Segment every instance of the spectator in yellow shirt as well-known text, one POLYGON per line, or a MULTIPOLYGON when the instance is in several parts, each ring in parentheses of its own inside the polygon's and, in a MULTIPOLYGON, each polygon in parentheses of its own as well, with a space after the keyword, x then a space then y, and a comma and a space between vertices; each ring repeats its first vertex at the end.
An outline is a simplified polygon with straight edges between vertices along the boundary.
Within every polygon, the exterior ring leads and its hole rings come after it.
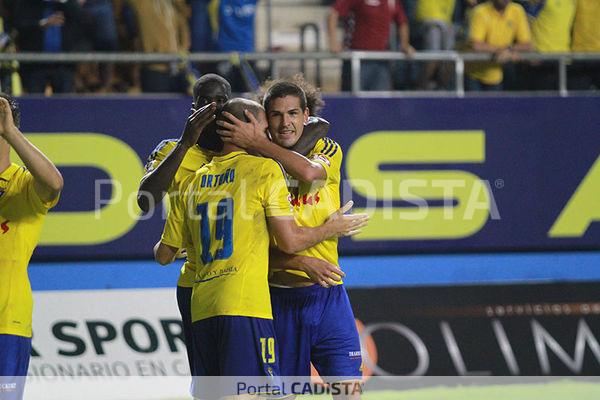
POLYGON ((490 0, 475 7, 473 11, 470 26, 469 40, 471 51, 492 53, 492 62, 477 62, 467 63, 465 84, 467 90, 476 91, 502 90, 503 75, 502 64, 517 61, 519 57, 519 52, 529 51, 533 49, 531 41, 531 34, 523 7, 508 0, 490 0))
MULTIPOLYGON (((527 14, 531 28, 533 45, 536 51, 545 53, 570 52, 571 35, 577 0, 529 0, 521 2, 527 14)), ((520 80, 523 88, 533 90, 558 90, 558 63, 554 61, 546 62, 533 62, 529 64, 524 64, 520 80)))
MULTIPOLYGON (((572 34, 572 44, 571 48, 573 52, 600 52, 600 0, 577 0, 577 5, 574 20, 572 34)), ((569 83, 569 89, 574 90, 581 90, 600 89, 600 61, 577 61, 570 70, 569 83)))

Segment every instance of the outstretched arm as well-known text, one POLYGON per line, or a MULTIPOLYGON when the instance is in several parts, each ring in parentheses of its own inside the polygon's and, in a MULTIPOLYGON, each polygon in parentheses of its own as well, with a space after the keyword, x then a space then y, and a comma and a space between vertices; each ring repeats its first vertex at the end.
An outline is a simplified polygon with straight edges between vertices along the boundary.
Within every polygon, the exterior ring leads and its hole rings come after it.
POLYGON ((293 217, 268 217, 269 228, 275 237, 277 243, 277 247, 286 253, 290 254, 307 249, 331 237, 338 236, 352 236, 362 232, 361 228, 367 225, 369 218, 367 214, 343 214, 352 208, 353 202, 349 202, 332 214, 325 223, 317 227, 308 228, 297 225, 293 217))
POLYGON ((230 113, 223 111, 223 116, 227 118, 230 122, 223 120, 217 121, 217 125, 221 127, 217 132, 221 135, 224 142, 230 142, 249 151, 259 153, 263 156, 273 158, 282 164, 287 172, 295 178, 304 182, 311 183, 317 180, 325 182, 327 178, 327 173, 325 169, 321 164, 312 161, 300 154, 282 147, 270 141, 261 129, 259 123, 252 113, 245 110, 245 114, 250 122, 244 122, 238 119, 230 113))
POLYGON ((44 202, 50 202, 56 199, 63 187, 64 182, 61 174, 52 162, 38 149, 28 140, 24 136, 14 123, 9 103, 6 99, 0 97, 0 136, 15 150, 34 178, 34 189, 39 197, 44 202))
POLYGON ((196 144, 203 130, 215 117, 216 103, 213 102, 193 112, 188 118, 182 134, 177 144, 158 167, 141 180, 137 198, 138 205, 142 211, 147 212, 151 210, 162 201, 163 198, 172 182, 179 167, 188 150, 196 144))

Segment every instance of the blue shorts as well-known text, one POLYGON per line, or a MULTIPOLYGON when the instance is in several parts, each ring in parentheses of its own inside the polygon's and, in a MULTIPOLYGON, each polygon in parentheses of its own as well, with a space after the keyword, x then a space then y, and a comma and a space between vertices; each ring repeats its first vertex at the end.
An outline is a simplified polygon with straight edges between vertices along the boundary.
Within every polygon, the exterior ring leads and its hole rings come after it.
POLYGON ((191 297, 193 288, 187 287, 177 286, 177 302, 182 320, 182 326, 190 370, 192 376, 195 375, 193 368, 193 353, 194 355, 193 346, 192 332, 191 311, 191 297))
MULTIPOLYGON (((215 388, 201 383, 212 382, 201 377, 233 376, 250 378, 244 380, 247 387, 252 385, 257 386, 268 382, 272 387, 278 384, 279 370, 279 360, 278 347, 273 326, 272 320, 268 319, 238 316, 217 316, 193 322, 194 355, 193 359, 195 376, 192 385, 192 393, 194 397, 202 398, 214 393, 215 388)), ((244 393, 235 392, 236 387, 229 386, 220 388, 219 396, 230 396, 244 393)), ((261 393, 266 393, 270 390, 261 390, 261 393)), ((221 382, 231 383, 222 378, 221 382)))
POLYGON ((3 389, 0 389, 0 399, 5 400, 18 400, 22 399, 25 382, 27 374, 31 351, 31 338, 21 336, 6 334, 0 334, 0 385, 3 389))
POLYGON ((329 288, 315 285, 301 288, 284 288, 270 287, 275 330, 279 341, 280 363, 281 376, 310 376, 312 363, 321 376, 331 377, 331 382, 362 379, 362 361, 359 337, 354 317, 347 294, 342 284, 329 288))

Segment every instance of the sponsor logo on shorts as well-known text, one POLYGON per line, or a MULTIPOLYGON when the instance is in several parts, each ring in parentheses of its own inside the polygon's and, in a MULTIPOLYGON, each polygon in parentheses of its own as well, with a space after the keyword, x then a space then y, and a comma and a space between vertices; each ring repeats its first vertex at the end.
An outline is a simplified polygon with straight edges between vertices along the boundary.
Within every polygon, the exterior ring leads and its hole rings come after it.
POLYGON ((13 382, 9 383, 0 383, 0 391, 12 391, 16 390, 17 386, 17 384, 13 382))

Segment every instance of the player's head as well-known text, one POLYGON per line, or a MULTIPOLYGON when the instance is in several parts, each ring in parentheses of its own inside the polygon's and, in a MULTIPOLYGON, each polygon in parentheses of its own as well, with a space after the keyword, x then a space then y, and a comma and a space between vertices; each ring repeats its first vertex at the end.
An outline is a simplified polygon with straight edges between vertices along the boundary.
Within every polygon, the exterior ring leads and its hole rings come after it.
POLYGON ((231 97, 231 87, 228 81, 224 78, 216 74, 207 74, 200 77, 195 83, 193 87, 193 101, 194 99, 193 108, 198 109, 209 103, 214 102, 217 104, 217 110, 218 112, 231 97))
MULTIPOLYGON (((260 104, 255 101, 242 98, 233 98, 224 105, 222 109, 223 112, 227 111, 228 112, 238 119, 245 122, 251 122, 244 112, 246 109, 255 117, 266 135, 268 126, 264 108, 260 104)), ((224 120, 225 118, 222 113, 217 116, 217 120, 224 120)))
POLYGON ((259 103, 263 103, 265 93, 272 85, 282 82, 291 82, 297 85, 304 91, 306 99, 306 107, 308 108, 310 116, 320 116, 320 111, 325 104, 324 100, 322 98, 320 89, 316 87, 306 80, 302 73, 299 73, 289 78, 274 80, 269 80, 265 81, 261 88, 263 92, 258 98, 259 103))
POLYGON ((18 104, 10 95, 4 93, 0 93, 0 96, 8 101, 11 110, 13 121, 14 123, 17 128, 20 128, 20 112, 18 104))
POLYGON ((494 6, 496 9, 501 11, 505 9, 512 0, 492 0, 492 2, 494 6))
MULTIPOLYGON (((0 92, 0 97, 1 97, 7 100, 11 111, 12 116, 15 126, 19 127, 20 123, 20 112, 17 103, 8 95, 0 92)), ((9 143, 0 136, 0 158, 3 162, 9 159, 10 153, 10 147, 9 143)))
POLYGON ((263 104, 266 111, 267 119, 270 133, 274 142, 283 147, 289 148, 293 146, 299 139, 303 133, 304 125, 308 120, 309 113, 305 94, 301 87, 291 82, 284 82, 274 83, 266 92, 263 100, 263 104))
MULTIPOLYGON (((231 98, 231 87, 228 81, 222 77, 216 74, 206 74, 199 78, 195 83, 193 87, 193 108, 196 110, 212 102, 216 102, 216 114, 218 115, 224 104, 231 98)), ((216 131, 217 127, 213 120, 204 130, 197 141, 199 146, 212 151, 222 151, 223 143, 216 131)))

